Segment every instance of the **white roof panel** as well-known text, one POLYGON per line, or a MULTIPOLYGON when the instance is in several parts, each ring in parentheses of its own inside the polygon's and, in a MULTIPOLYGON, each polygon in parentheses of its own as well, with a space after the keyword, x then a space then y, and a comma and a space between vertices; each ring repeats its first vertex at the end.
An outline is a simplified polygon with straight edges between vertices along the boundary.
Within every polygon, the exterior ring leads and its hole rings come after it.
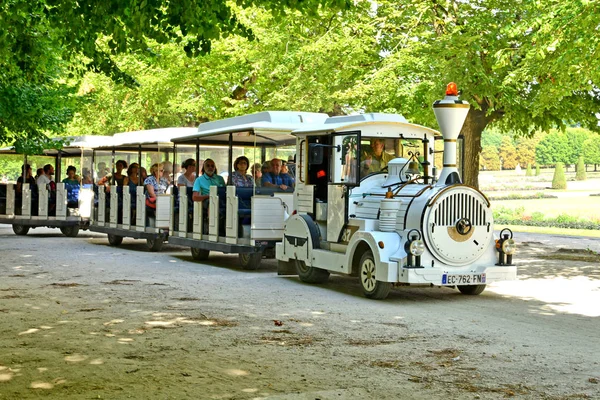
POLYGON ((178 137, 190 135, 196 132, 198 129, 191 127, 172 127, 170 128, 163 128, 128 132, 118 133, 112 136, 112 142, 110 146, 136 145, 155 144, 160 144, 171 145, 171 140, 178 137))
POLYGON ((230 133, 234 133, 234 143, 267 143, 275 144, 279 142, 296 140, 289 133, 305 125, 322 124, 328 118, 328 114, 290 111, 267 111, 258 113, 208 122, 199 125, 197 132, 192 135, 178 138, 172 141, 179 143, 186 142, 192 142, 199 138, 204 142, 208 141, 221 142, 228 141, 230 133))
POLYGON ((437 134, 438 132, 430 128, 415 124, 409 123, 402 115, 396 114, 372 113, 366 114, 329 117, 323 124, 317 125, 312 125, 300 128, 292 132, 292 134, 322 132, 339 132, 351 130, 357 130, 362 127, 376 125, 395 125, 399 127, 403 127, 422 130, 426 131, 432 134, 437 134))

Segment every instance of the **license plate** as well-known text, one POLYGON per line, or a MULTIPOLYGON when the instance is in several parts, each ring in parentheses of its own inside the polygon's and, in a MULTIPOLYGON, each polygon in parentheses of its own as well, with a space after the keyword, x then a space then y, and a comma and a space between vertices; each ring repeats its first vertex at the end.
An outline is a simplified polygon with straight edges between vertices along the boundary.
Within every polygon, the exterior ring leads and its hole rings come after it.
POLYGON ((442 285, 463 285, 482 284, 486 284, 486 274, 485 273, 481 274, 442 274, 442 285))

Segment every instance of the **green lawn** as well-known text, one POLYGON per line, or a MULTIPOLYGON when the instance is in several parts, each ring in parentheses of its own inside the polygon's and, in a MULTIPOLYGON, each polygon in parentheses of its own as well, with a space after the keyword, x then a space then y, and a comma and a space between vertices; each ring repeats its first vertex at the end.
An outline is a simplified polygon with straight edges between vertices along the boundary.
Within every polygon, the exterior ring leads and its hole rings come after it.
POLYGON ((562 197, 550 199, 505 200, 496 200, 492 201, 492 209, 503 207, 515 210, 522 207, 524 211, 523 215, 530 216, 535 212, 542 212, 546 218, 554 218, 562 214, 573 216, 586 220, 591 220, 600 221, 600 196, 581 196, 579 197, 562 197))

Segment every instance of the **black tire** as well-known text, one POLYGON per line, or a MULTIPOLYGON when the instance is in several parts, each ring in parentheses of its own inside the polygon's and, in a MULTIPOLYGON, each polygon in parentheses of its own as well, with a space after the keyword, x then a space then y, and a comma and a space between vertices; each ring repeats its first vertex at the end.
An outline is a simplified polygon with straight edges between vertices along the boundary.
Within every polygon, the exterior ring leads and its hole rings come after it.
POLYGON ((60 229, 63 234, 68 237, 76 237, 78 234, 79 230, 79 226, 73 225, 72 226, 68 226, 62 227, 60 229))
POLYGON ((160 237, 158 237, 154 239, 147 239, 147 243, 146 244, 149 251, 153 252, 157 252, 161 250, 163 246, 164 240, 160 237))
POLYGON ((209 256, 210 250, 201 249, 192 247, 191 250, 192 258, 197 261, 203 261, 207 260, 209 256))
POLYGON ((459 291, 463 294, 468 295, 478 295, 482 293, 485 289, 487 285, 458 285, 457 287, 459 291))
POLYGON ((263 254, 262 252, 257 252, 253 253, 239 253, 239 261, 242 269, 247 270, 254 270, 258 269, 261 263, 262 258, 263 254))
POLYGON ((30 227, 28 226, 13 224, 12 227, 13 231, 16 235, 23 236, 28 234, 30 227))
POLYGON ((316 284, 325 283, 328 279, 330 274, 329 271, 323 269, 307 266, 305 262, 300 260, 294 260, 296 265, 296 269, 298 273, 299 277, 303 282, 308 283, 316 284))
POLYGON ((378 281, 375 279, 376 265, 372 251, 368 249, 362 256, 359 262, 359 278, 364 295, 368 298, 378 300, 383 300, 388 296, 392 286, 391 283, 387 282, 378 281))
POLYGON ((108 234, 108 241, 111 246, 118 246, 122 244, 124 237, 122 236, 112 234, 108 234))

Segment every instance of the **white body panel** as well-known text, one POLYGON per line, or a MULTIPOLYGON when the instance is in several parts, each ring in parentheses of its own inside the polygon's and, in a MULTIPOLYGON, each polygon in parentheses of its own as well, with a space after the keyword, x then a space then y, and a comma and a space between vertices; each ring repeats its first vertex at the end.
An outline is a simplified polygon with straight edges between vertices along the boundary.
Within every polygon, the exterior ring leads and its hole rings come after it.
POLYGON ((136 189, 136 230, 143 232, 145 231, 146 215, 145 195, 143 186, 138 186, 136 189))
POLYGON ((104 191, 104 187, 100 186, 98 190, 99 191, 98 196, 97 219, 95 222, 98 226, 105 226, 106 222, 106 194, 104 191))
POLYGON ((93 206, 94 200, 94 193, 92 189, 81 188, 79 192, 78 209, 80 218, 86 219, 90 219, 92 215, 93 206))
POLYGON ((131 194, 128 187, 125 186, 123 189, 123 208, 122 223, 121 227, 124 229, 130 229, 131 225, 131 194))
POLYGON ((32 217, 35 219, 48 219, 48 208, 49 192, 47 184, 39 184, 38 187, 38 216, 32 217))
POLYGON ((283 197, 291 197, 291 193, 287 196, 282 196, 276 195, 276 197, 256 195, 252 197, 252 211, 251 238, 253 241, 276 240, 281 240, 283 236, 284 220, 286 215, 283 197))
POLYGON ((30 186, 30 185, 26 183, 22 185, 22 201, 21 218, 31 218, 31 202, 32 198, 30 186))
POLYGON ((171 232, 175 235, 181 237, 187 237, 188 225, 188 198, 186 188, 182 187, 179 192, 179 212, 178 225, 178 229, 176 232, 172 227, 171 232))
POLYGON ((239 208, 238 199, 236 195, 236 190, 235 186, 227 186, 226 191, 226 204, 225 229, 226 243, 235 244, 237 243, 238 231, 238 225, 239 219, 238 212, 239 208))
POLYGON ((16 199, 14 186, 12 184, 8 184, 10 185, 7 185, 6 194, 6 217, 13 218, 15 213, 15 203, 16 199))
POLYGON ((219 200, 216 186, 211 186, 209 196, 209 206, 208 210, 209 218, 209 235, 208 239, 217 243, 219 234, 219 217, 220 213, 219 206, 219 200))
POLYGON ((109 221, 109 227, 114 228, 118 227, 117 226, 118 218, 118 195, 117 188, 116 186, 112 188, 111 189, 110 194, 110 198, 109 221))
POLYGON ((168 194, 161 194, 157 196, 156 207, 155 228, 170 228, 170 221, 172 202, 172 196, 168 194))
POLYGON ((201 202, 194 202, 193 221, 192 238, 200 240, 204 238, 203 231, 203 226, 204 212, 203 207, 201 202))
POLYGON ((68 210, 67 209, 67 191, 64 183, 56 183, 56 220, 66 220, 68 210))

